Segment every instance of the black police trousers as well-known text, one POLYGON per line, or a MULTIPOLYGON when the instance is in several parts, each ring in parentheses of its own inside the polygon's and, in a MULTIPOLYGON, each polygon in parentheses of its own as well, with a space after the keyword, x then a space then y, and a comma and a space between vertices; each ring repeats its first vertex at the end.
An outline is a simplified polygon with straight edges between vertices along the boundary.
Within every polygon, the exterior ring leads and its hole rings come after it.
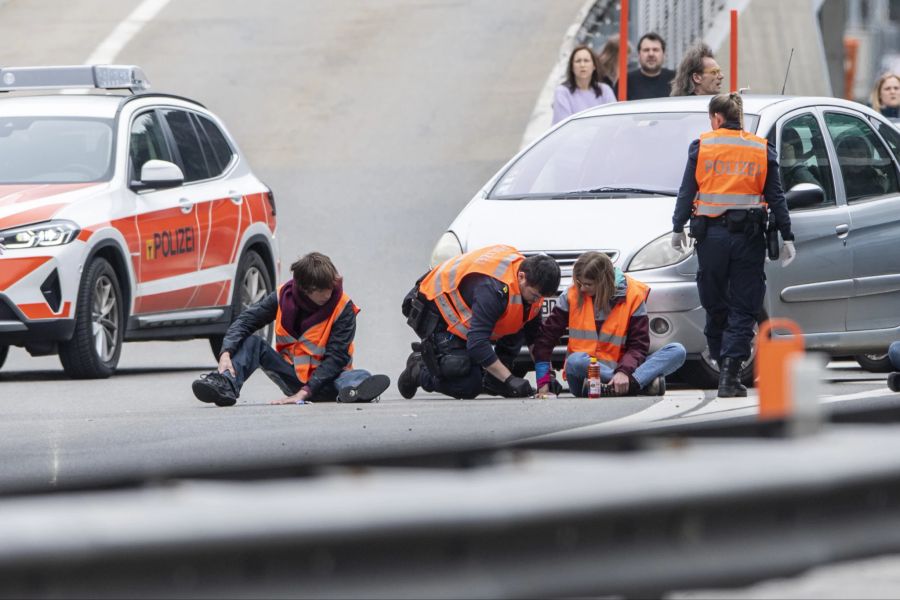
MULTIPOLYGON (((419 384, 425 391, 436 392, 460 399, 472 399, 482 392, 485 372, 482 366, 469 359, 465 340, 449 332, 442 326, 427 339, 433 346, 437 363, 444 364, 449 355, 453 355, 452 361, 466 362, 469 366, 465 373, 456 373, 451 376, 431 372, 426 364, 420 369, 419 384)), ((518 354, 524 341, 524 332, 504 337, 497 341, 495 348, 498 358, 508 367, 512 366, 513 360, 518 354)))
POLYGON ((749 358, 754 327, 762 310, 765 293, 765 275, 764 270, 766 247, 765 238, 761 231, 751 235, 744 232, 730 232, 723 219, 715 223, 710 222, 704 238, 697 243, 698 272, 697 283, 701 304, 706 312, 706 323, 704 331, 711 356, 716 361, 727 358, 743 361, 749 358))

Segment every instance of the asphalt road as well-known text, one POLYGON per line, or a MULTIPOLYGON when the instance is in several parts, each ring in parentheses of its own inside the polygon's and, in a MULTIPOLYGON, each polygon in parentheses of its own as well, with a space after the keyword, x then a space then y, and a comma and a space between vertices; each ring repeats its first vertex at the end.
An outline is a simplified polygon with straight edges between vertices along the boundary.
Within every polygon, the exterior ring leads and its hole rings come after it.
MULTIPOLYGON (((313 249, 330 254, 344 275, 346 288, 361 308, 356 364, 397 378, 412 338, 399 313, 399 300, 426 267, 432 245, 451 220, 493 172, 516 151, 543 82, 555 62, 562 36, 583 3, 579 0, 452 0, 304 1, 173 0, 117 54, 115 62, 141 64, 156 89, 197 98, 222 117, 260 177, 274 189, 278 204, 283 278, 292 259, 313 249)), ((117 376, 105 381, 66 381, 55 357, 33 358, 14 347, 0 376, 0 489, 49 489, 85 478, 166 473, 206 465, 244 465, 266 460, 319 460, 387 451, 500 442, 624 419, 666 419, 706 402, 704 392, 677 388, 662 401, 654 398, 455 401, 426 394, 405 402, 393 390, 376 405, 267 406, 278 390, 260 374, 249 382, 237 407, 224 409, 199 404, 190 393, 190 380, 215 365, 205 341, 126 344, 117 376)), ((0 37, 5 40, 1 64, 76 64, 85 60, 139 1, 87 0, 0 0, 0 37)), ((831 368, 825 393, 837 395, 887 391, 882 379, 844 364, 831 368)))

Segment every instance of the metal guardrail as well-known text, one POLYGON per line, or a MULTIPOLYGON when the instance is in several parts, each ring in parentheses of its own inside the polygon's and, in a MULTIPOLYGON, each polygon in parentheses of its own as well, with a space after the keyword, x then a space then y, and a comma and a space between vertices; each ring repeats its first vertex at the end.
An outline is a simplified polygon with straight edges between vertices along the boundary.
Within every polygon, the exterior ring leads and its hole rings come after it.
MULTIPOLYGON (((532 441, 506 448, 480 448, 349 460, 339 467, 296 465, 293 470, 233 473, 236 481, 160 478, 151 486, 39 496, 18 496, 0 500, 0 597, 238 597, 468 597, 491 598, 617 594, 643 597, 680 589, 745 585, 761 579, 792 575, 816 565, 900 550, 900 425, 831 425, 815 436, 783 438, 784 422, 759 423, 742 418, 683 427, 660 425, 655 433, 621 432, 546 442, 532 441)), ((900 398, 888 397, 865 412, 842 405, 829 416, 833 421, 882 422, 900 419, 900 398)))

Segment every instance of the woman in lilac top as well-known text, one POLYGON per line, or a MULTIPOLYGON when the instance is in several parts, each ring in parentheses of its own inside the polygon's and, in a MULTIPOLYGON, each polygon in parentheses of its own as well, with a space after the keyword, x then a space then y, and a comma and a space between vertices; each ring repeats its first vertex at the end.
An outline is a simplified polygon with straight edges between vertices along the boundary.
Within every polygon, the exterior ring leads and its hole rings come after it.
POLYGON ((556 88, 553 104, 553 125, 573 114, 592 107, 616 101, 614 93, 608 85, 600 82, 598 74, 599 70, 596 56, 590 47, 583 45, 575 47, 569 59, 566 81, 556 88))

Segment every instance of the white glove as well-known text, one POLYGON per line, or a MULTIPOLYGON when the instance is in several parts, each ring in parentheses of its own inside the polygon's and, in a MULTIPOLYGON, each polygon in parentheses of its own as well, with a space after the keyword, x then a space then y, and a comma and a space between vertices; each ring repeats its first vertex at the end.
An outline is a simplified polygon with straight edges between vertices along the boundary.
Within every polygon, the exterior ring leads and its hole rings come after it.
POLYGON ((686 234, 683 230, 682 232, 672 232, 671 243, 672 247, 677 251, 681 252, 685 252, 687 248, 687 238, 686 234))
POLYGON ((781 264, 782 267, 787 267, 795 259, 796 255, 796 250, 793 241, 784 241, 781 250, 781 255, 782 259, 781 264))

